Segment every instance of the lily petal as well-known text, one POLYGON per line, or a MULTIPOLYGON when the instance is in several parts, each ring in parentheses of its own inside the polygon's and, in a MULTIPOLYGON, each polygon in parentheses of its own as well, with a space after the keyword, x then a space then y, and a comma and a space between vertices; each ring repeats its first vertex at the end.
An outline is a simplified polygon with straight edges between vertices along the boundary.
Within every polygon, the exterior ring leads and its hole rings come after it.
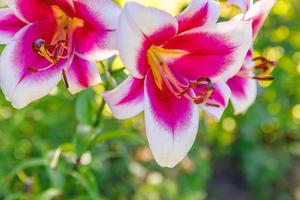
POLYGON ((146 77, 145 86, 145 122, 147 135, 150 147, 156 161, 162 166, 171 168, 178 164, 186 155, 194 143, 198 128, 199 118, 198 107, 186 98, 177 98, 164 86, 162 91, 157 87, 153 78, 151 71, 150 70, 146 77))
POLYGON ((48 42, 52 40, 52 37, 56 28, 56 21, 44 20, 46 21, 36 22, 26 26, 16 33, 12 40, 5 48, 2 54, 0 64, 0 72, 1 88, 7 99, 11 101, 14 107, 21 108, 33 101, 38 99, 48 94, 55 86, 61 78, 61 72, 65 62, 63 60, 59 61, 55 67, 51 67, 50 69, 39 72, 31 72, 27 69, 30 67, 39 68, 48 66, 50 64, 39 55, 32 50, 32 43, 38 38, 42 38, 48 42))
POLYGON ((104 92, 102 95, 109 107, 112 112, 114 117, 118 119, 127 119, 135 116, 140 113, 144 110, 144 80, 142 79, 137 79, 131 76, 128 76, 128 78, 122 82, 119 86, 114 89, 110 91, 104 92))
POLYGON ((39 0, 8 0, 7 3, 9 7, 19 19, 27 23, 38 21, 42 19, 45 19, 50 17, 53 16, 53 10, 50 5, 45 2, 47 1, 39 0))
POLYGON ((246 14, 245 16, 245 20, 253 20, 252 26, 253 30, 253 38, 255 39, 265 20, 270 12, 272 8, 276 2, 276 0, 260 0, 254 4, 246 14))
POLYGON ((228 0, 227 3, 229 4, 233 4, 237 6, 241 9, 243 13, 245 13, 250 9, 253 4, 253 0, 228 0))
POLYGON ((254 102, 256 98, 257 94, 257 84, 255 80, 242 78, 238 76, 234 76, 233 78, 229 79, 227 83, 231 90, 232 91, 231 102, 233 106, 234 112, 236 114, 244 113, 254 102))
POLYGON ((21 29, 24 25, 25 27, 25 23, 19 20, 9 8, 1 8, 0 11, 0 44, 6 44, 10 41, 17 31, 21 29))
POLYGON ((164 46, 164 48, 171 49, 179 49, 188 52, 187 55, 181 56, 176 60, 171 61, 170 65, 178 70, 189 80, 196 80, 203 77, 209 78, 214 82, 222 82, 227 80, 237 74, 241 67, 245 58, 246 54, 250 47, 252 41, 251 22, 247 21, 238 22, 234 21, 230 21, 216 24, 212 26, 193 29, 193 30, 184 32, 170 39, 164 46))
POLYGON ((75 16, 75 13, 74 0, 50 0, 52 1, 47 1, 46 3, 51 6, 57 6, 61 9, 69 16, 75 16))
POLYGON ((219 107, 210 106, 204 105, 200 105, 201 108, 209 115, 213 118, 218 121, 220 120, 224 112, 228 105, 229 99, 231 95, 231 93, 230 89, 227 84, 223 83, 220 83, 216 84, 215 88, 211 96, 211 100, 210 98, 207 103, 210 103, 219 105, 219 107))
POLYGON ((220 13, 220 4, 217 2, 213 0, 192 0, 188 7, 181 13, 176 17, 178 21, 179 27, 179 32, 183 32, 187 30, 210 24, 216 23, 219 17, 220 13))
POLYGON ((74 38, 76 51, 77 55, 87 60, 101 60, 106 59, 112 56, 117 53, 116 48, 116 31, 118 23, 118 19, 121 12, 120 7, 111 0, 75 0, 74 4, 76 11, 76 16, 84 21, 83 27, 78 27, 74 33, 74 38))
POLYGON ((71 66, 67 69, 66 74, 67 81, 69 88, 68 88, 71 93, 71 94, 75 94, 87 88, 97 84, 101 82, 101 79, 95 62, 91 62, 80 58, 78 56, 74 56, 73 62, 72 62, 71 66))
POLYGON ((145 7, 137 3, 133 2, 127 3, 122 11, 119 22, 119 28, 117 32, 117 40, 118 48, 120 56, 126 67, 131 73, 134 77, 139 78, 143 78, 145 75, 149 67, 146 54, 149 47, 154 44, 156 45, 160 45, 168 39, 175 35, 178 28, 178 24, 176 18, 167 13, 157 9, 149 7, 145 7))

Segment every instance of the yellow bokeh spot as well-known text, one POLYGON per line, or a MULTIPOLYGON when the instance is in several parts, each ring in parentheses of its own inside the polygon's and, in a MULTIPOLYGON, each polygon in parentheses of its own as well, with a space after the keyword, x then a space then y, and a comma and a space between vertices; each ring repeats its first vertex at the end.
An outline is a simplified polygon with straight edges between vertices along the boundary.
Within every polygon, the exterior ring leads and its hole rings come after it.
POLYGON ((275 47, 269 47, 264 50, 264 54, 266 58, 267 57, 270 61, 271 60, 277 61, 278 60, 283 56, 284 52, 284 48, 283 48, 279 46, 275 47))
POLYGON ((294 106, 292 110, 293 117, 296 119, 300 119, 300 104, 298 104, 294 106))
POLYGON ((272 82, 273 81, 258 81, 260 87, 266 88, 270 86, 271 86, 272 82))
POLYGON ((236 6, 232 5, 229 5, 225 2, 221 2, 221 11, 220 15, 221 17, 229 19, 239 14, 240 13, 240 9, 236 6))
POLYGON ((274 32, 274 37, 273 37, 276 41, 280 42, 285 40, 289 37, 290 33, 289 28, 286 26, 281 26, 277 28, 274 32))
POLYGON ((225 131, 230 132, 234 130, 235 130, 236 126, 236 122, 233 118, 227 117, 229 118, 225 118, 222 123, 222 126, 225 131))
POLYGON ((297 66, 297 71, 300 75, 300 61, 297 66))
POLYGON ((295 48, 300 48, 300 35, 299 34, 294 32, 292 36, 291 36, 289 40, 290 40, 290 42, 293 46, 295 48))
POLYGON ((290 19, 294 14, 294 12, 291 2, 286 0, 279 0, 275 6, 274 7, 273 12, 278 15, 279 15, 287 19, 290 19))

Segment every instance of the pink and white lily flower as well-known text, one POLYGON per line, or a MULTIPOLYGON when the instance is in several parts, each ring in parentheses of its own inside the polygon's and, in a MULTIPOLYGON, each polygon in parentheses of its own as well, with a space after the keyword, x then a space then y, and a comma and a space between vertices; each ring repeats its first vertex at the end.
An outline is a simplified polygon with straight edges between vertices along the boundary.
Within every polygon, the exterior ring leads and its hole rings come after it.
MULTIPOLYGON (((274 79, 269 75, 273 70, 276 64, 275 62, 266 59, 262 57, 253 58, 253 51, 252 46, 248 52, 244 62, 240 71, 237 75, 230 79, 227 83, 231 90, 232 94, 231 99, 230 99, 234 109, 235 114, 244 113, 254 102, 256 98, 257 94, 257 80, 264 81, 270 81, 274 79), (253 72, 261 72, 261 74, 256 74, 253 72)), ((253 32, 253 41, 254 41, 265 20, 273 6, 276 2, 276 0, 260 0, 251 7, 247 11, 244 16, 243 14, 236 17, 232 20, 245 20, 243 21, 252 20, 253 22, 252 26, 253 32)))
POLYGON ((48 94, 58 83, 63 78, 66 86, 72 94, 76 93, 101 81, 95 61, 105 59, 112 56, 116 53, 116 42, 115 38, 118 19, 121 9, 114 3, 110 0, 39 0, 7 0, 8 8, 0 9, 0 43, 7 44, 1 57, 0 66, 0 77, 1 87, 6 97, 12 104, 15 108, 22 108, 31 102, 40 98, 48 94))
POLYGON ((198 130, 199 114, 198 107, 202 108, 216 119, 220 118, 227 105, 230 95, 230 90, 224 82, 236 74, 239 70, 251 42, 251 22, 243 21, 233 21, 221 23, 216 23, 219 16, 220 9, 219 4, 211 0, 192 0, 190 5, 181 13, 176 18, 163 11, 149 7, 145 7, 137 3, 131 2, 127 3, 121 14, 117 33, 118 47, 121 58, 131 75, 115 89, 104 93, 103 96, 115 117, 119 119, 125 119, 130 118, 144 111, 145 117, 145 123, 148 140, 155 159, 161 166, 173 167, 184 158, 194 142, 198 130))

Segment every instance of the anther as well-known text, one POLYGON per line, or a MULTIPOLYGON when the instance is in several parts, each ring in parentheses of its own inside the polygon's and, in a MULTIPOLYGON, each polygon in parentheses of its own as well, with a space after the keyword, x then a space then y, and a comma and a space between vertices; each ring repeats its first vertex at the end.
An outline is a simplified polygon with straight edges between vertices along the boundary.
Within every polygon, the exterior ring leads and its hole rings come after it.
POLYGON ((32 67, 28 67, 28 71, 32 72, 33 73, 38 72, 38 69, 32 67))
POLYGON ((45 46, 46 43, 45 40, 41 39, 37 39, 36 41, 32 43, 32 47, 33 49, 36 53, 40 52, 40 49, 44 46, 45 46))
POLYGON ((256 76, 252 77, 252 78, 259 81, 273 81, 274 79, 274 77, 269 76, 263 77, 256 76))
POLYGON ((205 105, 210 107, 214 107, 219 108, 220 106, 220 105, 212 103, 206 103, 205 105))
POLYGON ((67 50, 68 49, 66 45, 66 41, 64 40, 60 40, 58 41, 54 44, 46 44, 45 40, 41 39, 37 39, 36 41, 32 43, 32 47, 34 51, 35 52, 46 59, 51 64, 46 67, 42 68, 27 67, 30 72, 38 72, 43 71, 49 69, 55 65, 56 65, 59 60, 67 58, 68 57, 63 55, 66 49, 67 50), (50 50, 51 48, 52 52, 50 52, 50 50))
POLYGON ((201 96, 197 96, 199 97, 194 98, 194 103, 199 105, 200 104, 201 104, 205 101, 203 97, 201 96))
POLYGON ((271 74, 275 67, 277 63, 275 61, 271 61, 263 57, 257 57, 252 60, 255 62, 262 62, 258 64, 254 67, 255 72, 256 71, 262 71, 261 74, 259 74, 251 78, 253 79, 261 81, 270 81, 274 80, 274 77, 268 75, 270 75, 271 74))

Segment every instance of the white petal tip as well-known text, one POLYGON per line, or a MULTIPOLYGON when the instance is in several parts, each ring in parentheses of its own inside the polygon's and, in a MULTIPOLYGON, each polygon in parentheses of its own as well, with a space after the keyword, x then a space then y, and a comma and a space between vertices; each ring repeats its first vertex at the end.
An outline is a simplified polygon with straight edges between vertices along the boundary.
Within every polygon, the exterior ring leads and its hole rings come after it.
POLYGON ((186 156, 181 157, 183 156, 179 156, 173 155, 175 156, 165 155, 159 155, 154 157, 156 161, 161 167, 172 168, 173 168, 179 164, 185 157, 186 156))

